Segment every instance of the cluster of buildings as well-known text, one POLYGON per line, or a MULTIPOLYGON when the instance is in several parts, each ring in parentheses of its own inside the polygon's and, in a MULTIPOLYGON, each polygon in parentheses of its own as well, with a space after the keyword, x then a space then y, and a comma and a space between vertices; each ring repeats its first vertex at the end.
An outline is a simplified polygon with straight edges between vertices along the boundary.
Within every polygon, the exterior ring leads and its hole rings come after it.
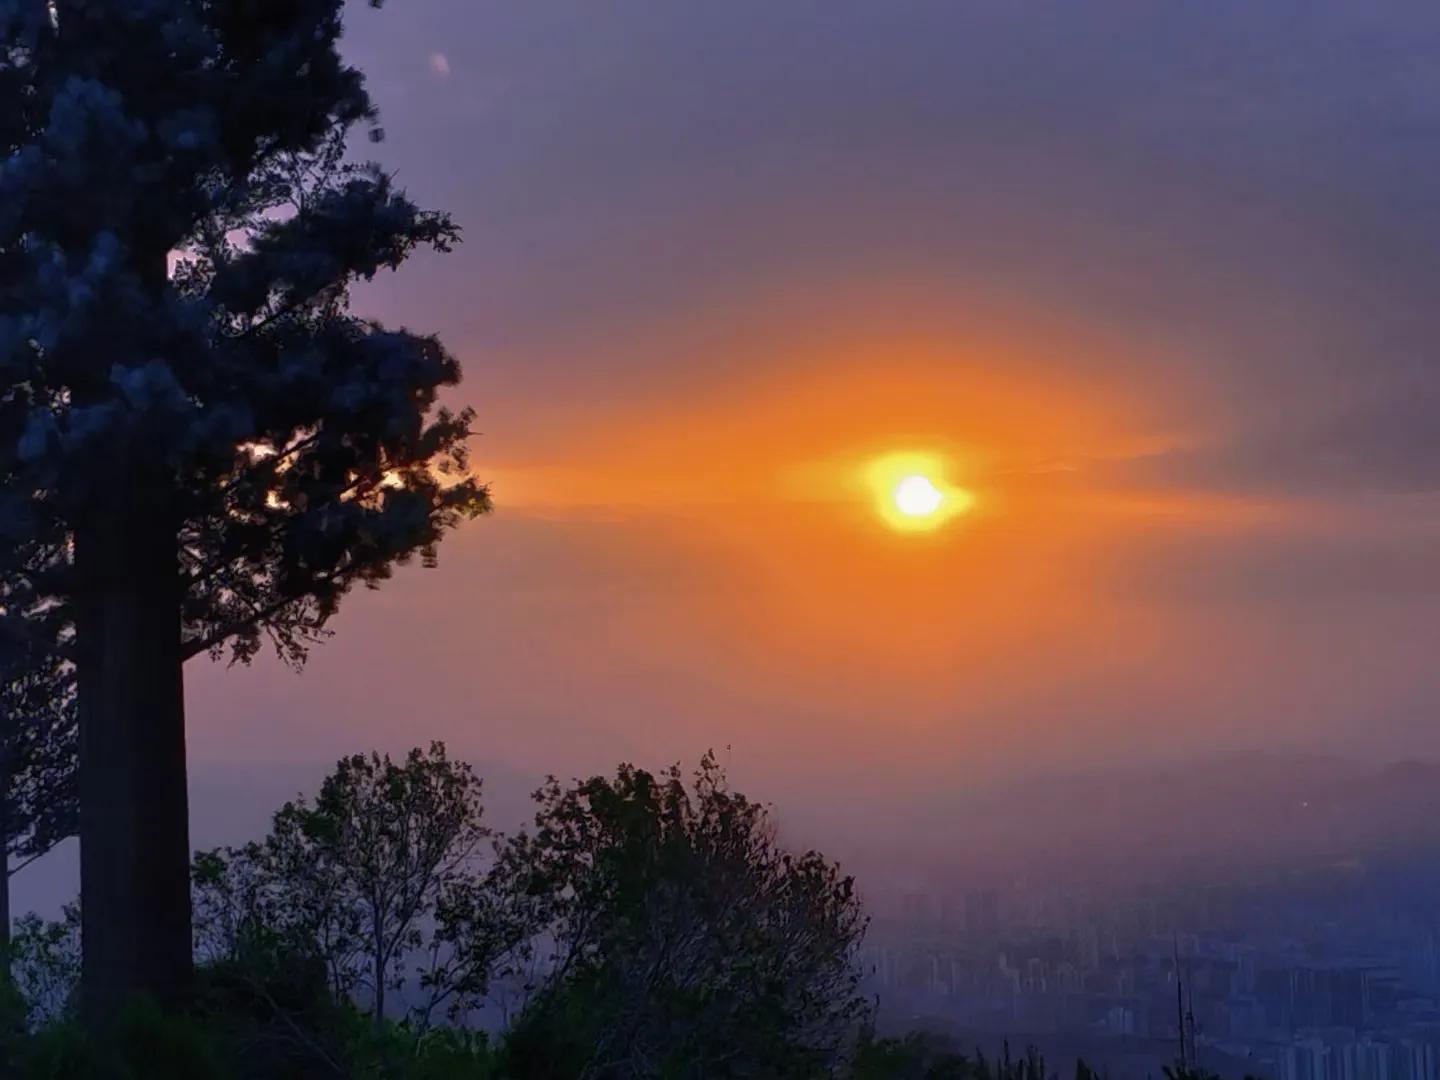
POLYGON ((925 1027, 982 1049, 1003 1040, 1040 1047, 1053 1062, 1077 1055, 1115 1075, 1161 1075, 1162 1066, 1180 1061, 1239 1080, 1246 1075, 1278 1080, 1440 1080, 1440 895, 1430 894, 1428 880, 1400 888, 1358 866, 1344 866, 1296 880, 1226 888, 1172 888, 1117 902, 1046 888, 906 889, 869 900, 875 916, 863 959, 883 1023, 896 1027, 925 1027))

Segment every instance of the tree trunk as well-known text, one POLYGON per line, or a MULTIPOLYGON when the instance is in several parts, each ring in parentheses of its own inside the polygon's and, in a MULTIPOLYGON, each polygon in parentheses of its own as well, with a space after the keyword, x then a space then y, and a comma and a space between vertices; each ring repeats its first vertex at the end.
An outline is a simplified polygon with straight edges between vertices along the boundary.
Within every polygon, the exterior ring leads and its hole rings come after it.
POLYGON ((169 1008, 184 1003, 192 973, 188 823, 177 528, 163 477, 148 482, 133 461, 115 465, 88 519, 75 530, 75 553, 80 740, 82 968, 82 1014, 91 1030, 104 1029, 131 995, 148 994, 169 1008))
POLYGON ((380 937, 377 932, 377 952, 373 959, 374 985, 373 1015, 372 1020, 375 1031, 379 1033, 383 1031, 384 1027, 385 993, 385 965, 378 944, 380 937))

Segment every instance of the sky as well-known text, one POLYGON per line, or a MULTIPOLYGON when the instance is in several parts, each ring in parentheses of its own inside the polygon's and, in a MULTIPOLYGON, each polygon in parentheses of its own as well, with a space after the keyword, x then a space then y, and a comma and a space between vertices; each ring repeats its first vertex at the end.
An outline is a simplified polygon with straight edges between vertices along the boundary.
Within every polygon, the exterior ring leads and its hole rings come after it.
POLYGON ((896 830, 950 829, 945 792, 996 788, 1059 771, 1149 767, 1261 751, 1407 759, 1440 751, 1440 360, 1440 6, 1418 2, 737 0, 722 4, 641 0, 395 0, 351 5, 345 43, 381 108, 386 141, 371 149, 420 204, 452 212, 465 234, 453 255, 422 256, 355 295, 366 314, 442 336, 467 373, 451 401, 476 408, 475 473, 491 482, 496 511, 445 540, 438 570, 408 569, 381 590, 352 596, 302 675, 263 659, 249 669, 191 668, 188 719, 197 805, 218 798, 206 778, 301 769, 372 747, 397 752, 436 737, 495 776, 575 775, 629 760, 654 767, 716 748, 740 784, 806 829, 861 822, 876 845, 896 830), (897 533, 876 512, 866 466, 890 453, 929 454, 975 504, 933 531, 897 533))

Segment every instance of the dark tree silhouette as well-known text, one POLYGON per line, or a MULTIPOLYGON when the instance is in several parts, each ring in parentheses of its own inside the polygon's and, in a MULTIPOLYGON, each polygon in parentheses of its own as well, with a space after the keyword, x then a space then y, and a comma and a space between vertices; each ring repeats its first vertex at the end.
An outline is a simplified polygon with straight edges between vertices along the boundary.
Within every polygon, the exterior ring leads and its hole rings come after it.
POLYGON ((429 562, 444 531, 487 506, 485 490, 464 476, 470 415, 437 407, 437 391, 459 380, 459 366, 435 338, 385 328, 350 313, 347 288, 425 247, 446 251, 458 235, 447 216, 420 210, 377 168, 347 162, 346 133, 376 120, 360 74, 339 58, 342 0, 148 0, 142 3, 0 0, 0 612, 16 634, 74 664, 79 718, 84 1010, 96 1022, 136 990, 170 1001, 185 996, 191 961, 182 661, 200 653, 249 660, 267 636, 285 659, 298 662, 353 584, 376 585, 415 553, 429 562))
MULTIPOLYGON (((36 597, 33 582, 56 579, 67 558, 63 533, 40 534, 7 528, 0 521, 0 545, 8 540, 13 545, 8 553, 0 549, 0 569, 7 563, 23 568, 21 574, 0 574, 0 852, 4 853, 6 873, 0 877, 0 970, 9 973, 10 913, 9 878, 78 829, 78 740, 74 671, 60 639, 69 633, 57 604, 36 597)), ((15 474, 6 475, 5 455, 0 454, 0 492, 15 474)))
POLYGON ((534 897, 537 937, 548 944, 552 960, 541 987, 510 1037, 517 1070, 527 1075, 616 1077, 749 1075, 780 1078, 831 1075, 869 1015, 855 954, 867 924, 851 880, 816 851, 795 855, 781 847, 766 809, 732 790, 712 755, 704 756, 689 785, 677 767, 657 775, 630 766, 563 788, 552 780, 536 794, 535 828, 503 844, 488 886, 494 894, 534 897))
POLYGON ((6 873, 0 876, 0 975, 9 976, 11 912, 9 878, 78 830, 78 811, 76 763, 77 738, 74 681, 68 666, 53 653, 42 659, 32 659, 19 652, 20 666, 7 678, 0 677, 0 851, 4 851, 6 873))
POLYGON ((388 993, 414 977, 424 999, 408 1016, 418 1032, 426 1031, 436 1010, 456 1003, 465 1008, 484 990, 489 963, 469 964, 474 950, 461 951, 446 935, 448 919, 441 911, 452 892, 469 892, 476 858, 489 831, 482 823, 481 783, 468 764, 448 758, 443 742, 433 742, 427 750, 414 749, 398 764, 385 754, 355 755, 340 760, 313 801, 298 796, 274 813, 271 832, 262 843, 197 853, 194 864, 197 946, 208 959, 231 960, 240 955, 253 928, 260 925, 284 942, 291 953, 313 955, 323 970, 336 999, 363 993, 374 1029, 383 1031, 388 993))

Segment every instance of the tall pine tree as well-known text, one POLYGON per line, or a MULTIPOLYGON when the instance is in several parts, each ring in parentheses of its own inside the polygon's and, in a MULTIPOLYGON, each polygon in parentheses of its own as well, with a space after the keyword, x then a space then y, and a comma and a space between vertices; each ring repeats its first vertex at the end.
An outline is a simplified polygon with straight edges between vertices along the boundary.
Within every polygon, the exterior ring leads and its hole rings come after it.
POLYGON ((170 1002, 183 999, 191 967, 183 661, 201 653, 249 660, 268 638, 286 660, 299 661, 353 584, 376 585, 414 554, 429 562, 444 531, 487 507, 486 491, 466 477, 465 444, 472 416, 438 407, 437 391, 459 380, 459 366, 435 338, 383 327, 349 311, 348 289, 424 247, 447 251, 458 232, 446 215, 419 210, 378 168, 349 162, 346 141, 357 124, 379 134, 361 75, 339 57, 342 0, 0 0, 0 615, 9 624, 0 646, 72 666, 78 698, 84 1010, 97 1023, 137 990, 170 1002))

